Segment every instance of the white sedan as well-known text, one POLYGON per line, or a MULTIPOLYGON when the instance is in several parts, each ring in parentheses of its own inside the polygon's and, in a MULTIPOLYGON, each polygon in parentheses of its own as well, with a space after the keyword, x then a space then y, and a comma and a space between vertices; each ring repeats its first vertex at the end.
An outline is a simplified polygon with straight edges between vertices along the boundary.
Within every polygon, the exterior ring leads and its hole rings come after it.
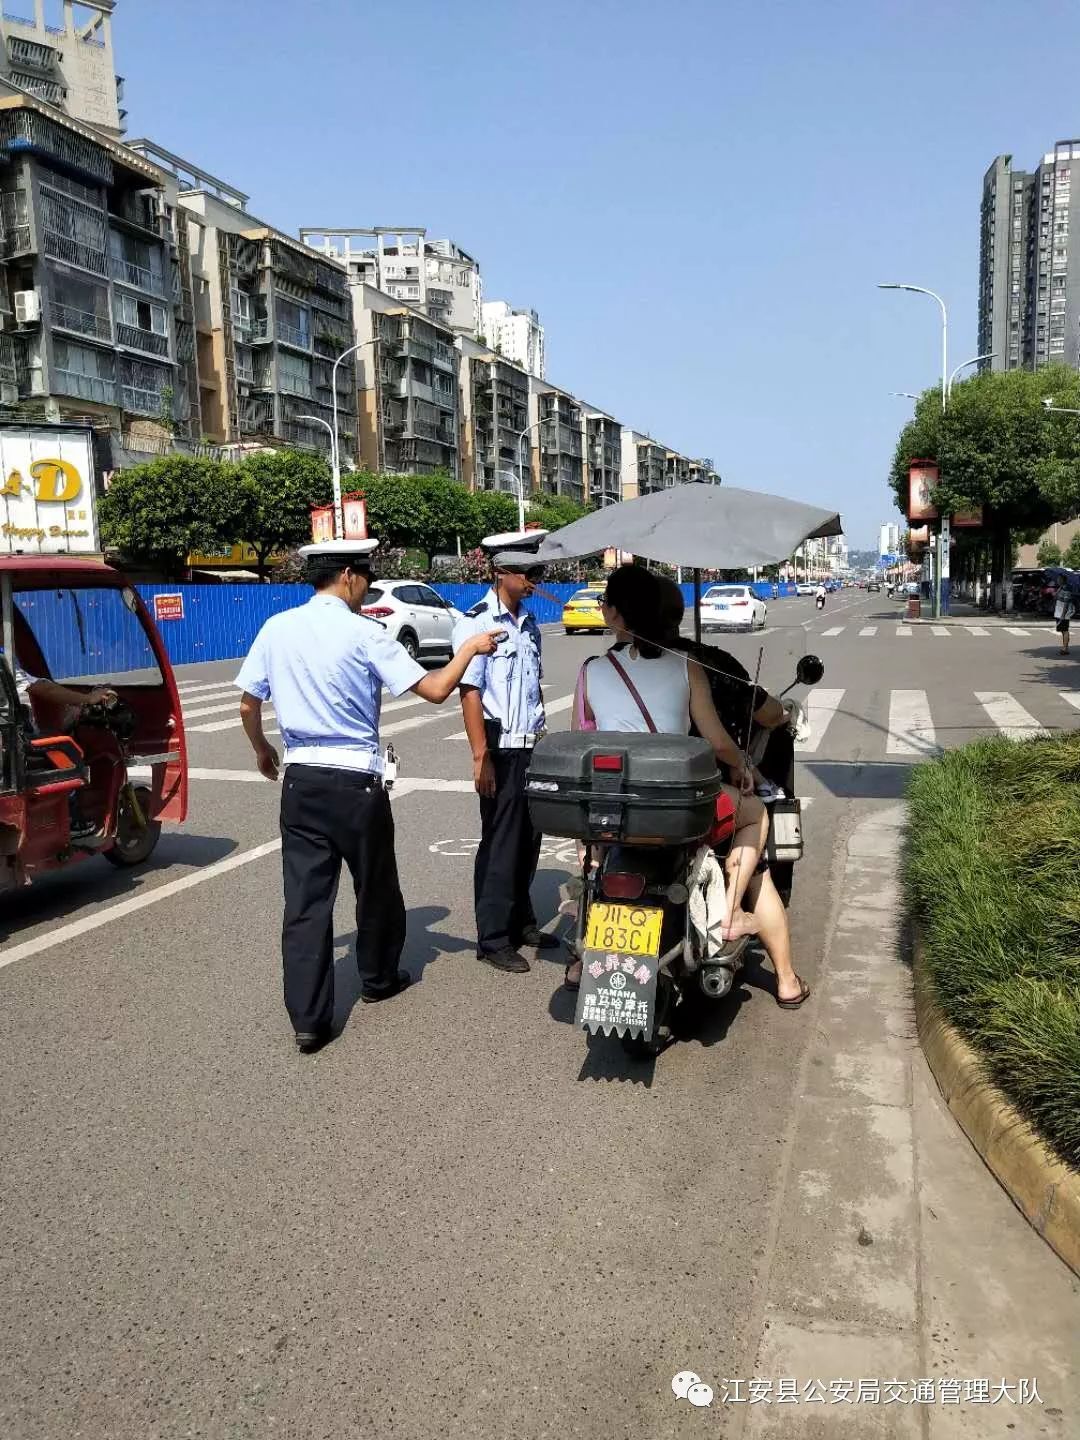
POLYGON ((767 607, 764 601, 758 598, 748 585, 713 585, 701 598, 701 621, 703 631, 714 630, 760 630, 765 627, 767 618, 767 607))
POLYGON ((461 613, 423 582, 409 580, 377 581, 368 592, 362 614, 380 622, 392 638, 397 639, 413 659, 447 659, 453 654, 452 633, 455 623, 462 618, 461 613))

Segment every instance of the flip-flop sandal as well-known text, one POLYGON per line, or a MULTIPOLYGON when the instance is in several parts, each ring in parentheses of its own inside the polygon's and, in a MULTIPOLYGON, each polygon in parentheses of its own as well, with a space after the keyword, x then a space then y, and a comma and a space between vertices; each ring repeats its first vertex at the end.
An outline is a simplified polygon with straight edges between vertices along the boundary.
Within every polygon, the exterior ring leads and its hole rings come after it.
POLYGON ((792 1010, 799 1008, 809 997, 811 993, 810 987, 796 974, 802 991, 798 997, 783 999, 777 996, 776 1003, 781 1008, 792 1010))
POLYGON ((572 961, 566 966, 564 974, 564 986, 568 991, 575 992, 579 991, 580 987, 580 978, 574 982, 570 978, 570 972, 574 965, 580 962, 576 961, 572 961))

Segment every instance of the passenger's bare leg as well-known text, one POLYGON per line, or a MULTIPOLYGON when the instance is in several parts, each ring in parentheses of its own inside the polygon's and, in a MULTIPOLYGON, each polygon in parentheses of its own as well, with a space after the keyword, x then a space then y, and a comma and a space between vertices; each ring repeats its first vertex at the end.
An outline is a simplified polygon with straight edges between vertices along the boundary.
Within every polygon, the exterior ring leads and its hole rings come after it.
MULTIPOLYGON (((725 929, 732 935, 748 933, 748 928, 739 918, 740 908, 765 845, 769 821, 765 808, 756 797, 740 796, 736 798, 739 826, 733 838, 731 851, 724 865, 728 879, 725 929)), ((749 932, 756 930, 756 925, 749 932)))
POLYGON ((778 998, 785 1000, 798 998, 801 993, 801 983, 792 966, 790 935, 786 911, 768 870, 754 875, 746 893, 746 901, 758 922, 758 933, 775 971, 778 998))

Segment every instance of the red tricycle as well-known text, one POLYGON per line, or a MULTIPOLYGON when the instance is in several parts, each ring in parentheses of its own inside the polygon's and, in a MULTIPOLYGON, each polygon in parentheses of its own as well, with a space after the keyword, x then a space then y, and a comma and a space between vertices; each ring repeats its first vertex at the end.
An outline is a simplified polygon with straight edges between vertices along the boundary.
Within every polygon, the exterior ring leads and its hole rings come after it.
POLYGON ((31 882, 35 875, 102 855, 114 865, 126 867, 145 863, 157 845, 162 821, 183 821, 187 808, 187 759, 181 707, 170 661, 150 613, 123 573, 96 559, 54 556, 0 556, 0 616, 3 653, 0 657, 0 893, 31 882))

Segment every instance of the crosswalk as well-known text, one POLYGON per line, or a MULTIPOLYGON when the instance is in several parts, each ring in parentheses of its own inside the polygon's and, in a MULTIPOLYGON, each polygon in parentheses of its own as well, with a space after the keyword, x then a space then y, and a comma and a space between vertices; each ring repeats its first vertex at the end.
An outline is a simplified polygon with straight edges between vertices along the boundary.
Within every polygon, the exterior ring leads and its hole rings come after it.
POLYGON ((1048 624, 1031 623, 1025 626, 996 626, 992 628, 975 624, 944 625, 908 624, 902 621, 892 621, 884 623, 862 625, 857 628, 844 624, 831 626, 817 633, 820 639, 835 639, 850 632, 857 638, 893 637, 898 638, 909 638, 918 633, 931 639, 973 638, 978 639, 1005 636, 1022 639, 1054 636, 1054 627, 1048 624))
MULTIPOLYGON (((996 734, 1019 740, 1080 726, 1080 690, 1055 690, 1048 686, 1025 688, 1023 701, 1009 691, 899 688, 863 693, 844 688, 819 686, 809 692, 804 702, 810 731, 796 746, 801 755, 841 759, 919 761, 981 735, 996 734)), ((240 731, 239 694, 231 684, 201 682, 179 686, 188 737, 240 731)), ((429 706, 420 697, 410 695, 386 701, 382 708, 381 736, 388 739, 441 721, 460 724, 460 711, 454 700, 441 707, 429 706)), ((572 693, 546 697, 546 711, 553 729, 566 728, 573 703, 572 693)), ((269 736, 280 735, 272 705, 264 708, 264 729, 269 736)), ((463 728, 436 736, 439 745, 467 739, 463 728)))

